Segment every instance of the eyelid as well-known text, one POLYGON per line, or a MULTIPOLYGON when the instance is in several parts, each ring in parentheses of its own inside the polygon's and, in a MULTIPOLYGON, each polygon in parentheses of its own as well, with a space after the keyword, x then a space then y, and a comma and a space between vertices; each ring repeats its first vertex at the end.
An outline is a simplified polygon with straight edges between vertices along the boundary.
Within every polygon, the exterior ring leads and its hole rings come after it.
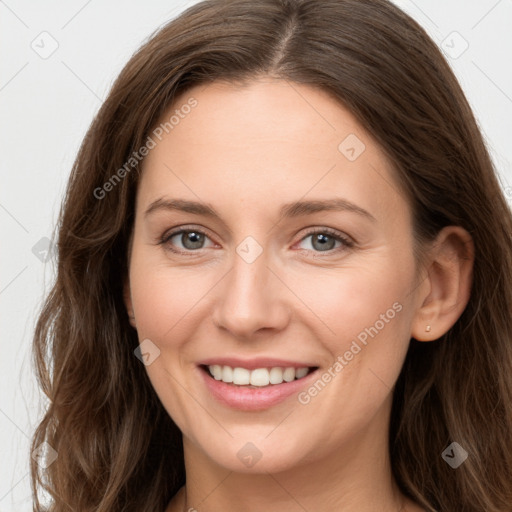
POLYGON ((323 234, 327 234, 334 238, 342 241, 348 245, 355 245, 355 241, 350 237, 342 232, 332 228, 326 227, 313 227, 304 234, 300 240, 301 241, 308 236, 319 233, 323 234))
MULTIPOLYGON (((185 232, 196 232, 203 235, 213 241, 206 228, 194 226, 195 225, 184 225, 167 231, 157 240, 158 244, 165 245, 172 237, 185 232)), ((176 250, 171 249, 171 251, 178 253, 185 254, 199 253, 202 249, 194 250, 196 251, 188 250, 184 251, 180 249, 176 250)))
MULTIPOLYGON (((342 247, 337 248, 324 251, 314 251, 306 249, 299 249, 302 251, 312 252, 321 256, 325 251, 325 256, 331 256, 341 251, 353 248, 356 244, 352 238, 345 234, 333 228, 317 226, 308 229, 294 245, 296 245, 308 237, 317 234, 325 234, 342 243, 342 247)), ((211 240, 207 228, 199 227, 192 225, 183 225, 165 232, 157 241, 159 245, 164 245, 174 236, 187 232, 196 232, 203 235, 211 240)), ((196 253, 200 254, 203 249, 191 250, 185 250, 169 248, 170 251, 179 254, 183 254, 192 255, 196 253)))

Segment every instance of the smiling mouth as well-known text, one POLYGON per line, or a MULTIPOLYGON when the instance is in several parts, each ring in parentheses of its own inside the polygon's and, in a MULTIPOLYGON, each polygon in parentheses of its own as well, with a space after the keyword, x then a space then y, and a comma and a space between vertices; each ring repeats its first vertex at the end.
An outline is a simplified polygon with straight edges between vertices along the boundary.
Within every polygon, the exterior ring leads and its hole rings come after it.
POLYGON ((314 371, 319 367, 304 367, 300 368, 288 367, 277 367, 259 368, 252 370, 239 367, 232 367, 225 365, 200 365, 200 368, 212 379, 223 382, 234 387, 248 388, 253 389, 268 388, 302 379, 314 371))

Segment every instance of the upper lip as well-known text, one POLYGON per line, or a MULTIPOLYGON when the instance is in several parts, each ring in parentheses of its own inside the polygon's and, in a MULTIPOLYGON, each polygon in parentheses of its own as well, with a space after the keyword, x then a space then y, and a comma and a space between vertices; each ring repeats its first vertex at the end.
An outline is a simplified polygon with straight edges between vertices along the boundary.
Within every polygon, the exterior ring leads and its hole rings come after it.
POLYGON ((268 357, 261 357, 249 359, 246 360, 234 357, 212 357, 198 362, 198 365, 204 365, 208 366, 213 365, 225 365, 233 368, 238 367, 245 368, 251 370, 259 368, 286 367, 300 368, 309 367, 317 367, 317 365, 307 362, 299 362, 287 360, 268 357))

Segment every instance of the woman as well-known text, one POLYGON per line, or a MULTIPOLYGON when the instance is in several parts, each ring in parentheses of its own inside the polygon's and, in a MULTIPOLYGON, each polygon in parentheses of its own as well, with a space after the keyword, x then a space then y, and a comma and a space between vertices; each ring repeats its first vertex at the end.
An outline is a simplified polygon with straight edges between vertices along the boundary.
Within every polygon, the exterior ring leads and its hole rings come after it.
POLYGON ((48 444, 57 456, 45 469, 31 460, 33 490, 43 487, 52 495, 51 511, 298 511, 510 511, 512 507, 512 297, 511 216, 472 112, 448 64, 420 26, 386 0, 213 0, 196 4, 153 36, 125 66, 86 136, 75 162, 59 222, 59 274, 36 327, 34 346, 38 378, 51 403, 34 436, 32 450, 48 444))

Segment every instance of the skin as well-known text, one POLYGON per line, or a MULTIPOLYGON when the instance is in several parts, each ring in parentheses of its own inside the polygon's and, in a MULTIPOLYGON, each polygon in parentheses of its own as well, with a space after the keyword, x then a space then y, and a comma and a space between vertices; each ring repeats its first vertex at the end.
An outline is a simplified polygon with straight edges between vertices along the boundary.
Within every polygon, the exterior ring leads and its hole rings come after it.
POLYGON ((424 510, 402 496, 392 478, 387 441, 393 387, 402 366, 411 337, 427 342, 436 340, 454 325, 469 300, 473 260, 471 236, 459 226, 442 229, 434 243, 425 248, 428 262, 420 269, 414 261, 411 208, 398 186, 388 159, 354 117, 328 94, 311 87, 263 77, 244 87, 220 82, 187 90, 165 117, 193 96, 199 104, 159 141, 145 159, 138 193, 125 302, 140 341, 150 338, 161 353, 146 369, 158 397, 183 434, 187 483, 168 505, 167 512, 186 510, 214 512, 248 511, 289 512, 308 510, 347 512, 424 510), (243 357, 270 356, 316 363, 324 373, 365 329, 371 326, 397 302, 403 307, 308 404, 300 404, 295 395, 263 411, 243 412, 215 402, 199 377, 197 363, 203 358, 226 355, 243 357), (371 213, 374 221, 350 211, 325 211, 287 219, 278 217, 279 206, 295 200, 327 199, 342 197, 371 213), (207 202, 220 214, 222 221, 195 214, 161 209, 145 216, 148 206, 161 197, 207 202), (324 251, 307 232, 328 227, 355 242, 351 249, 331 240, 324 251), (207 235, 197 249, 181 234, 159 245, 162 236, 177 228, 201 229, 207 235), (260 257, 248 264, 235 250, 248 235, 256 239, 262 250, 260 257), (365 144, 365 150, 352 162, 337 147, 351 133, 365 144), (263 457, 249 469, 236 454, 248 441, 255 445, 263 457), (187 252, 182 255, 171 252, 170 247, 187 252))

